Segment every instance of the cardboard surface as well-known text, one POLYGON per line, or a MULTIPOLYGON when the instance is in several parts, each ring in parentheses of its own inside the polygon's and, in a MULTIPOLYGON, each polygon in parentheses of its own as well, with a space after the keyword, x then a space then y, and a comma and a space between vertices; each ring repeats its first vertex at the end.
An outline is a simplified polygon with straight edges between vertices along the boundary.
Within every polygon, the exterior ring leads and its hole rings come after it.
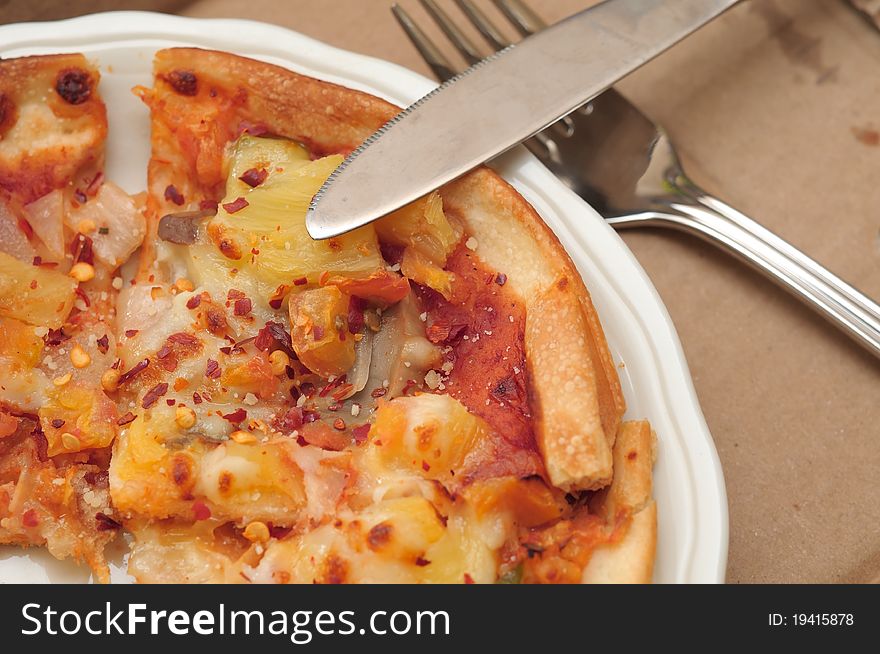
MULTIPOLYGON (((622 234, 662 295, 683 342, 703 410, 721 456, 730 504, 729 582, 851 582, 880 580, 880 364, 810 311, 752 271, 698 240, 674 233, 646 230, 622 234)), ((749 0, 622 82, 619 88, 646 113, 668 129, 693 179, 770 228, 870 295, 880 297, 880 93, 880 36, 864 17, 841 0, 749 0)), ((212 0, 115 3, 104 0, 0 2, 0 22, 56 18, 110 8, 154 8, 199 17, 242 17, 280 24, 343 48, 386 59, 429 74, 390 14, 390 0, 212 0)), ((590 4, 589 0, 532 1, 544 19, 553 22, 590 4)), ((428 19, 416 0, 398 0, 422 23, 428 19)), ((489 0, 477 0, 493 18, 499 15, 489 0)), ((460 16, 450 2, 441 2, 453 15, 460 16)))

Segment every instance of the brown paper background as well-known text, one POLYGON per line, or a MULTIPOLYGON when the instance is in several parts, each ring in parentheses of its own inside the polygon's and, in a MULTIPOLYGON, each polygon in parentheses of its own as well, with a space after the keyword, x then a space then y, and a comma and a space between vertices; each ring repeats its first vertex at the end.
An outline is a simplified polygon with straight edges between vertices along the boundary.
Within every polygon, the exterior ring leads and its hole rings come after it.
MULTIPOLYGON (((880 579, 880 361, 873 359, 797 302, 748 269, 691 237, 646 229, 622 235, 659 289, 681 337, 703 410, 715 440, 725 472, 730 508, 729 582, 854 582, 880 579)), ((880 130, 880 34, 859 14, 839 0, 750 0, 621 82, 623 93, 670 132, 692 176, 705 187, 775 231, 875 298, 880 296, 880 148, 873 130, 880 130)), ((279 24, 343 48, 387 59, 427 74, 427 70, 390 16, 390 0, 149 0, 138 2, 33 0, 25 2, 0 1, 0 22, 49 19, 113 8, 151 8, 198 17, 243 17, 279 24)), ((532 1, 541 15, 551 23, 590 4, 589 0, 532 1)), ((399 0, 416 18, 427 20, 416 0, 399 0)), ((489 0, 478 0, 492 17, 498 16, 489 0)), ((439 1, 458 17, 450 0, 439 1)))

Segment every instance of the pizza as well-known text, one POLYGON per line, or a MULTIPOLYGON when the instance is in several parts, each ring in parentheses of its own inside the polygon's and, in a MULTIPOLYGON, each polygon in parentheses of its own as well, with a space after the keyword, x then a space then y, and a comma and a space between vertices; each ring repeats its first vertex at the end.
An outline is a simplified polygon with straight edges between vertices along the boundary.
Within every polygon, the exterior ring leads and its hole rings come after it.
POLYGON ((556 238, 530 205, 492 169, 481 167, 371 225, 325 241, 313 241, 305 230, 305 210, 316 191, 349 152, 400 110, 382 99, 230 53, 174 47, 155 53, 153 86, 133 89, 150 110, 151 155, 145 192, 131 195, 113 183, 104 170, 103 145, 108 126, 96 67, 78 54, 0 60, 0 491, 0 543, 47 547, 52 556, 86 562, 99 582, 110 580, 105 548, 115 540, 129 543, 129 574, 144 583, 586 583, 651 581, 656 543, 656 506, 651 493, 656 439, 647 420, 624 421, 625 399, 598 316, 581 277, 556 238))

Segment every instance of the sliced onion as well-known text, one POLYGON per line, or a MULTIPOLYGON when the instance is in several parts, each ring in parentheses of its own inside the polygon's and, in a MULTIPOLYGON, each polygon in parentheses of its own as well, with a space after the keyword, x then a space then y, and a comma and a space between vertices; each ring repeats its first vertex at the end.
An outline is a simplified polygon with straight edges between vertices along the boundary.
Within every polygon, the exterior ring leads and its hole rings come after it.
POLYGON ((28 221, 34 232, 52 254, 61 257, 64 253, 64 234, 63 230, 64 202, 62 190, 56 189, 32 202, 24 207, 28 221))
POLYGON ((19 226, 18 221, 6 204, 0 200, 0 250, 16 259, 30 263, 36 255, 36 252, 19 226))
POLYGON ((357 343, 355 351, 355 362, 351 369, 346 373, 346 382, 351 385, 350 390, 343 396, 338 399, 344 400, 363 390, 370 378, 371 363, 373 352, 373 334, 370 329, 366 329, 361 340, 357 343))
POLYGON ((94 254, 102 262, 114 268, 124 263, 141 244, 146 233, 146 221, 132 198, 123 190, 111 182, 104 182, 97 194, 80 207, 69 213, 68 222, 73 230, 84 220, 92 220, 96 226, 96 231, 89 234, 92 240, 94 254))

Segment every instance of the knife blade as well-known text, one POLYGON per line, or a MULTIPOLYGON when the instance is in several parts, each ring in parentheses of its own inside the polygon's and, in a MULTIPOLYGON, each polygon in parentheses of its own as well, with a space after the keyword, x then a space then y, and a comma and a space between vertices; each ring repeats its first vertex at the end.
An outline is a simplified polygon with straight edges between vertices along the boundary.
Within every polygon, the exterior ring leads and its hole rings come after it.
POLYGON ((561 118, 735 4, 736 0, 605 0, 487 58, 442 85, 398 114, 353 151, 325 182, 311 201, 305 222, 309 233, 315 239, 330 238, 367 224, 415 200, 511 148, 561 118))

